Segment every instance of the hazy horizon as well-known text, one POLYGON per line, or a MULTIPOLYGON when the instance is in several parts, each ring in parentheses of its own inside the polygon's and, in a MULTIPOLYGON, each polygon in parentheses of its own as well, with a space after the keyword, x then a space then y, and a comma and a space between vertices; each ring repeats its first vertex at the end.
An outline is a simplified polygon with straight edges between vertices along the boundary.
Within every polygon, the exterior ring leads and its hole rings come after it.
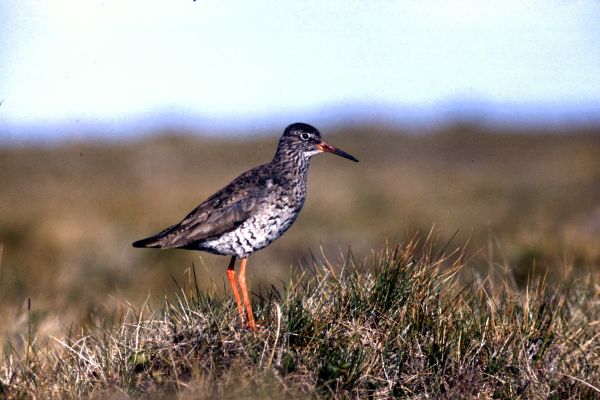
POLYGON ((568 107, 557 109, 550 106, 544 109, 513 106, 496 106, 481 102, 450 102, 427 108, 407 107, 393 107, 382 105, 347 104, 288 114, 259 115, 255 117, 222 119, 204 117, 199 113, 186 113, 175 110, 164 110, 127 117, 32 124, 28 123, 10 124, 0 121, 0 145, 39 143, 58 143, 71 140, 111 140, 151 135, 162 132, 197 134, 208 136, 218 136, 277 135, 289 123, 300 121, 310 123, 323 130, 356 126, 381 126, 411 134, 426 133, 457 124, 470 124, 493 130, 514 130, 522 132, 545 130, 549 132, 562 131, 569 128, 578 129, 600 128, 600 106, 591 105, 587 108, 568 107))

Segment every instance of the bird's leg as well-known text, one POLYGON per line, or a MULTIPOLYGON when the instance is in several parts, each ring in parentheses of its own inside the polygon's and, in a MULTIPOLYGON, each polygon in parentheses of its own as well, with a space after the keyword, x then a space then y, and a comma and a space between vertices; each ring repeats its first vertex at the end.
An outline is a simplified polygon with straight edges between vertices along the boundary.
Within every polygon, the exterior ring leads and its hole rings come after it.
POLYGON ((246 309, 248 321, 247 319, 247 325, 250 330, 256 330, 256 325, 254 319, 252 310, 247 290, 246 282, 245 277, 246 271, 247 257, 244 257, 241 259, 240 270, 238 277, 238 280, 242 293, 246 309))
POLYGON ((234 255, 231 260, 227 269, 227 276, 231 286, 236 302, 238 311, 240 315, 241 320, 244 321, 244 315, 240 296, 235 280, 235 273, 234 269, 236 257, 234 255))

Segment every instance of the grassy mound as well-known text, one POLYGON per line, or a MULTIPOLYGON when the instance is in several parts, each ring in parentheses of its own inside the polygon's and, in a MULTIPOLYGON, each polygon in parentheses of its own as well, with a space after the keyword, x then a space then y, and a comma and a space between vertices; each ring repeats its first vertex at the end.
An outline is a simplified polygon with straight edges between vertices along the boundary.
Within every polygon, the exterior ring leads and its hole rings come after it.
POLYGON ((361 262, 351 260, 342 265, 313 262, 303 277, 293 280, 282 289, 272 288, 254 298, 256 318, 262 326, 256 333, 242 329, 233 301, 200 291, 195 284, 180 287, 175 301, 165 300, 160 311, 147 306, 131 307, 125 315, 61 338, 35 339, 35 333, 24 334, 22 350, 15 346, 4 358, 0 367, 0 398, 143 397, 214 398, 273 398, 296 397, 371 398, 409 397, 458 398, 597 398, 600 394, 600 304, 598 300, 600 280, 597 275, 565 271, 561 287, 533 278, 524 289, 516 288, 509 273, 500 267, 484 276, 473 273, 459 250, 449 254, 433 250, 430 240, 389 247, 361 262))

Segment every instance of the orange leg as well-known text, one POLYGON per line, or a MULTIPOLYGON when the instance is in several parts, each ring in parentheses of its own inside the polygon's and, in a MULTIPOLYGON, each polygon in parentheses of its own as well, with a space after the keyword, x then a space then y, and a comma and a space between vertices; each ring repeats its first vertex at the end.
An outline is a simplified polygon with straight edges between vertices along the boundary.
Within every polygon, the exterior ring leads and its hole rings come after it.
POLYGON ((256 325, 254 319, 252 310, 247 290, 246 281, 245 277, 246 271, 247 257, 243 257, 241 261, 240 268, 240 272, 238 277, 238 281, 241 289, 244 302, 246 309, 248 319, 247 321, 247 325, 250 330, 256 330, 256 325))
POLYGON ((242 322, 244 319, 244 315, 240 296, 235 280, 235 273, 234 269, 236 256, 232 256, 231 260, 227 269, 227 276, 231 286, 236 302, 239 314, 242 322))

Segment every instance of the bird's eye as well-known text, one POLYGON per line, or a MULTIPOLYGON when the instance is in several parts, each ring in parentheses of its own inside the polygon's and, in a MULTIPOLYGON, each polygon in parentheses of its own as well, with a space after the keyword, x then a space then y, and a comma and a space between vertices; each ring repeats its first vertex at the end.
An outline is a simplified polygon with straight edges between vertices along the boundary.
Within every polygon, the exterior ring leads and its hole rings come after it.
POLYGON ((309 134, 305 133, 302 133, 300 136, 301 139, 305 141, 309 139, 309 134))

